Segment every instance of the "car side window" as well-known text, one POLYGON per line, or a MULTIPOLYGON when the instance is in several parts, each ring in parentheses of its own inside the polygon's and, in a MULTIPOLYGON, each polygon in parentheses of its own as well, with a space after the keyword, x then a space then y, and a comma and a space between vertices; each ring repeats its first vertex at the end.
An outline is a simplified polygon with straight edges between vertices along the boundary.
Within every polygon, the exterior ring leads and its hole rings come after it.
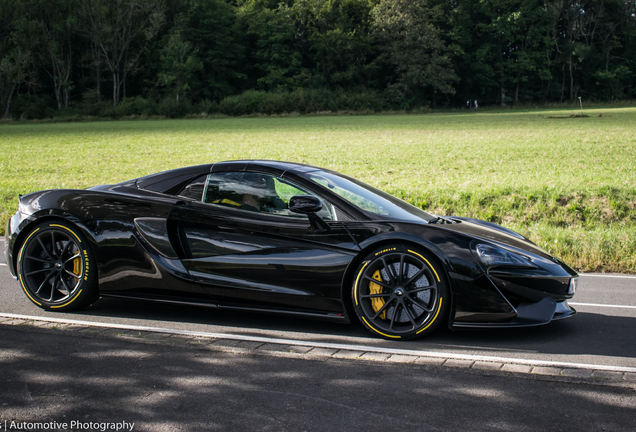
MULTIPOLYGON (((296 195, 311 195, 311 193, 288 181, 268 174, 245 172, 223 172, 219 173, 210 173, 205 184, 202 202, 241 210, 271 214, 295 218, 307 218, 306 215, 290 212, 289 207, 289 200, 296 195)), ((333 206, 322 199, 323 207, 317 214, 325 220, 335 220, 335 212, 333 206)))
POLYGON ((187 185, 180 191, 178 195, 185 198, 195 199, 193 200, 201 201, 202 199, 207 176, 207 174, 198 177, 187 185))

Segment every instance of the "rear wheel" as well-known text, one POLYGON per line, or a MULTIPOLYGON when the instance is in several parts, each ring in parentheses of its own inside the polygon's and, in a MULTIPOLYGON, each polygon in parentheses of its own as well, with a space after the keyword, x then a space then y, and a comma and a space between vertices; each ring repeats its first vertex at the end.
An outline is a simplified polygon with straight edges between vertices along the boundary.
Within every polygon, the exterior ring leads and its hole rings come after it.
POLYGON ((95 261, 87 241, 80 231, 70 224, 60 221, 52 221, 41 224, 33 229, 26 238, 18 255, 18 275, 20 283, 28 298, 34 303, 44 309, 56 311, 65 311, 77 309, 88 306, 98 298, 95 261))
POLYGON ((354 308, 362 323, 373 333, 388 339, 415 339, 426 335, 433 331, 444 318, 449 305, 448 290, 445 276, 434 257, 426 251, 408 245, 397 244, 381 247, 367 255, 358 269, 352 293, 354 308))

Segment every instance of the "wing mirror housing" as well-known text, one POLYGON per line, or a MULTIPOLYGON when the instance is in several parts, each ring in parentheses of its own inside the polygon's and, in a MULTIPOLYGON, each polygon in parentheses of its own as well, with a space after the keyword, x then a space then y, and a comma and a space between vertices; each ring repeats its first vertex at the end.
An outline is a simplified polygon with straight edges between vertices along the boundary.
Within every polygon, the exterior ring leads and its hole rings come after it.
POLYGON ((322 209, 322 203, 317 197, 309 195, 296 195, 291 198, 289 202, 289 210, 295 213, 305 214, 316 213, 322 209))
POLYGON ((289 202, 289 210, 295 213, 303 214, 307 215, 314 232, 319 233, 327 232, 331 229, 328 224, 315 213, 319 212, 322 208, 322 202, 317 197, 310 195, 296 195, 291 198, 289 202))

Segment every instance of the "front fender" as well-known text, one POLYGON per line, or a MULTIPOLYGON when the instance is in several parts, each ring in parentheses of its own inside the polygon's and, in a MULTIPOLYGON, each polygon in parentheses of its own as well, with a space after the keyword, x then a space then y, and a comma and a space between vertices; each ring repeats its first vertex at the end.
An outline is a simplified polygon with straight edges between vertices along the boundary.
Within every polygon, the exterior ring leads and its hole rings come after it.
POLYGON ((399 242, 411 244, 415 246, 423 248, 431 252, 438 259, 441 264, 449 286, 451 302, 448 327, 452 327, 454 315, 455 296, 452 281, 450 275, 453 271, 453 265, 445 253, 433 242, 421 236, 406 232, 392 231, 388 231, 370 237, 358 243, 361 250, 349 264, 343 276, 341 296, 348 303, 351 296, 351 289, 357 268, 362 262, 365 256, 372 250, 387 244, 399 242))
POLYGON ((422 247, 428 250, 436 256, 446 269, 446 271, 453 271, 453 267, 452 263, 445 254, 438 246, 427 239, 417 235, 403 232, 386 232, 372 237, 358 244, 360 245, 361 251, 360 255, 365 255, 370 250, 383 244, 394 242, 405 242, 414 244, 422 247))

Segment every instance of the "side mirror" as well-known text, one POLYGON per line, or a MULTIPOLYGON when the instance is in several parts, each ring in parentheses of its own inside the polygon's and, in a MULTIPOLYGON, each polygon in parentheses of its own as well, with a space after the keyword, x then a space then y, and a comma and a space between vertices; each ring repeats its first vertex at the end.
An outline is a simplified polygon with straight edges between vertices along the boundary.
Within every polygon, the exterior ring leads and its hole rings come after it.
POLYGON ((322 208, 322 202, 317 197, 309 195, 296 195, 291 198, 289 202, 289 210, 293 212, 307 215, 310 222, 311 226, 315 233, 320 234, 328 231, 332 228, 315 213, 319 212, 322 208))
POLYGON ((291 198, 289 202, 289 210, 295 213, 306 214, 315 213, 319 212, 322 208, 322 203, 317 197, 309 195, 296 195, 291 198))

